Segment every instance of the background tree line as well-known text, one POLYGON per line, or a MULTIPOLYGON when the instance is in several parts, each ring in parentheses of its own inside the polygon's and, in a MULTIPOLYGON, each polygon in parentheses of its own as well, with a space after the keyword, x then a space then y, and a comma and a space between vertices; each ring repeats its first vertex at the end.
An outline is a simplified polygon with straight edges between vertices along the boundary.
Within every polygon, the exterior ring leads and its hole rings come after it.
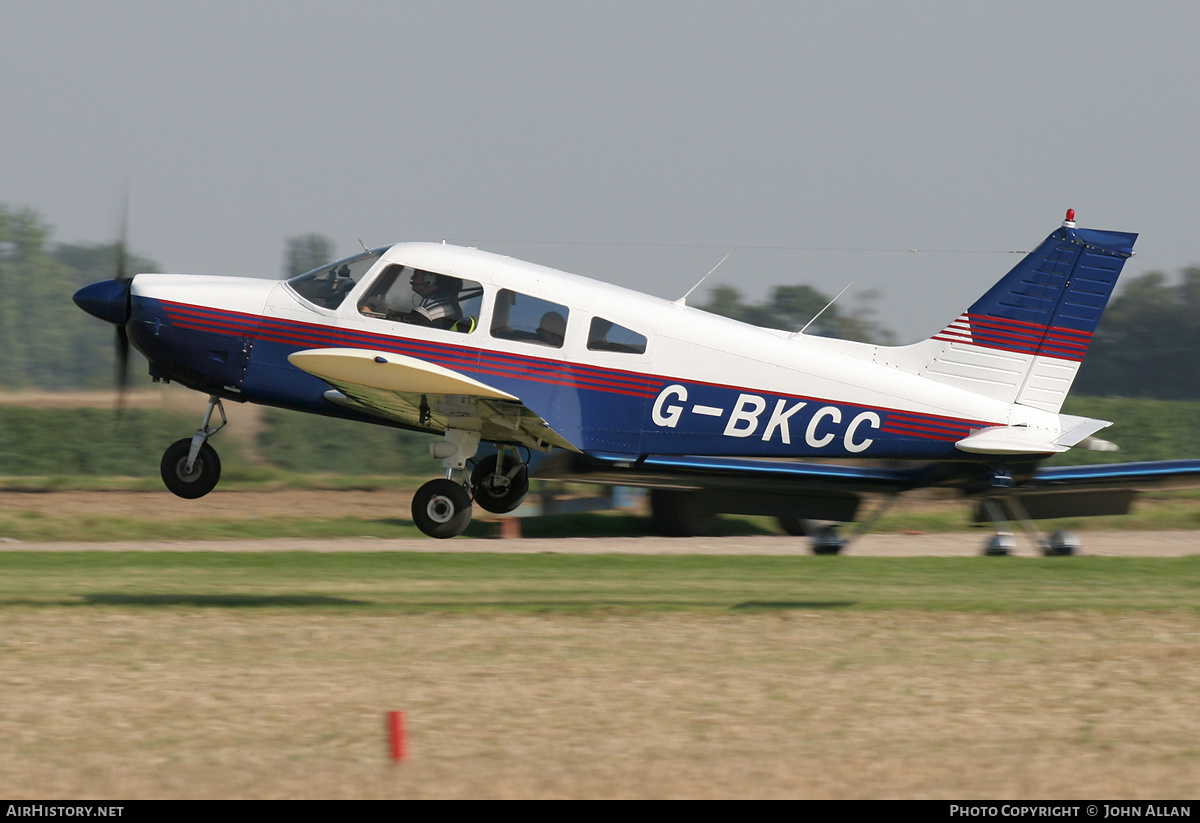
MULTIPOLYGON (((115 276, 118 250, 116 244, 100 245, 50 244, 50 229, 30 210, 12 210, 0 205, 0 389, 38 388, 51 389, 111 387, 114 373, 114 335, 112 327, 89 318, 75 307, 70 296, 83 285, 115 276)), ((153 261, 137 256, 128 257, 129 271, 152 271, 160 268, 153 261)))
MULTIPOLYGON (((77 311, 70 297, 81 286, 113 276, 117 262, 116 244, 64 244, 51 242, 51 230, 37 214, 0 205, 0 347, 0 389, 43 388, 104 388, 113 385, 113 329, 77 311)), ((1110 303, 1075 384, 1076 393, 1104 396, 1151 397, 1166 399, 1200 399, 1200 268, 1189 266, 1174 283, 1165 273, 1154 271, 1123 279, 1123 286, 1110 303)), ((760 326, 798 331, 815 318, 807 333, 882 344, 896 344, 896 335, 877 320, 878 294, 870 290, 853 294, 827 307, 831 297, 807 285, 776 285, 765 302, 751 303, 729 285, 712 288, 702 309, 760 326)), ((280 276, 288 277, 330 262, 335 256, 333 242, 319 234, 311 233, 287 239, 280 276)), ((162 270, 152 259, 130 255, 126 267, 130 272, 162 270)))
MULTIPOLYGON (((0 353, 0 390, 29 389, 91 389, 112 388, 115 368, 114 329, 81 313, 70 298, 83 285, 113 277, 118 267, 118 244, 68 244, 51 242, 51 229, 33 212, 0 206, 0 353)), ((288 239, 281 276, 302 273, 333 260, 332 243, 322 235, 310 234, 288 239)), ((126 253, 125 267, 129 273, 159 271, 163 268, 151 258, 126 253)), ((130 372, 135 381, 145 368, 137 366, 140 356, 135 353, 130 372)))

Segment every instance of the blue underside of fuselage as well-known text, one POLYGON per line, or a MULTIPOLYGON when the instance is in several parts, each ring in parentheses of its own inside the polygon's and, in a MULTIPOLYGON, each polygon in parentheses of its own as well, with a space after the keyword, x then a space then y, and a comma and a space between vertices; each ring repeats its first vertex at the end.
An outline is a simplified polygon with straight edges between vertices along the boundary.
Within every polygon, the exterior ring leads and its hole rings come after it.
POLYGON ((236 400, 388 425, 398 424, 351 411, 324 398, 330 385, 288 363, 287 356, 311 348, 346 347, 404 354, 450 368, 517 397, 564 438, 584 451, 631 454, 696 454, 784 458, 855 458, 977 461, 981 458, 956 451, 954 443, 985 423, 855 405, 799 395, 771 394, 752 389, 682 380, 635 371, 564 363, 531 351, 530 356, 490 351, 474 345, 449 346, 415 338, 345 329, 323 323, 306 323, 134 298, 130 341, 150 359, 152 375, 169 378, 196 390, 236 400))

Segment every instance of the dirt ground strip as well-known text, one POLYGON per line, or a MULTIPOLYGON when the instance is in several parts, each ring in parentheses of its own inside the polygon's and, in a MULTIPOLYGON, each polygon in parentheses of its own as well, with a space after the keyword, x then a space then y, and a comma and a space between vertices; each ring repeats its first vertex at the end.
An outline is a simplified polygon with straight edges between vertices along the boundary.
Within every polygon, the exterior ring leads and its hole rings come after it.
POLYGON ((239 519, 328 515, 335 516, 374 518, 408 517, 413 492, 395 489, 371 490, 327 490, 289 489, 281 491, 241 490, 230 491, 216 490, 198 500, 183 499, 164 491, 29 491, 0 489, 0 512, 34 512, 48 516, 106 516, 169 521, 193 518, 239 519))
MULTIPOLYGON (((184 500, 164 492, 94 491, 36 492, 0 490, 0 513, 34 512, 46 516, 106 516, 169 520, 196 518, 244 519, 294 516, 298 512, 370 518, 407 516, 412 492, 386 489, 369 491, 357 490, 215 491, 200 501, 184 500)), ((789 554, 809 552, 805 540, 783 535, 677 539, 647 537, 540 539, 454 539, 450 540, 353 538, 312 540, 291 539, 203 542, 27 543, 0 538, 0 550, 283 551, 374 551, 553 552, 576 553, 611 552, 668 554, 789 554)), ((989 535, 988 529, 957 533, 931 534, 868 534, 854 540, 845 553, 864 556, 968 556, 980 553, 989 535)), ((1184 531, 1083 531, 1081 554, 1099 556, 1181 556, 1200 552, 1200 532, 1184 531)), ((1019 535, 1017 554, 1036 555, 1033 545, 1019 535)))

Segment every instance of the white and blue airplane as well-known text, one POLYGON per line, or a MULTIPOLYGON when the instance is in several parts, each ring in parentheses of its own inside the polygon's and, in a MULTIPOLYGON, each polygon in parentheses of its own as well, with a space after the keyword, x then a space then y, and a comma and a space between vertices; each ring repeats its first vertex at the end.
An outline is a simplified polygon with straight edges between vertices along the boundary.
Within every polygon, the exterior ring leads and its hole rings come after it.
MULTIPOLYGON (((1008 553, 1015 544, 1010 523, 1021 523, 1047 554, 1070 554, 1076 542, 1068 535, 1042 537, 1033 519, 1126 512, 1137 488, 1198 484, 1200 459, 1039 469, 1039 461, 1074 447, 1112 448, 1095 435, 1110 422, 1062 414, 1061 408, 1137 235, 1077 228, 1071 210, 1061 226, 951 323, 923 342, 902 346, 879 346, 755 327, 674 302, 487 252, 435 243, 403 243, 367 251, 285 281, 171 274, 123 275, 82 288, 73 299, 86 312, 116 325, 122 350, 130 343, 147 357, 152 379, 179 383, 210 397, 199 431, 167 448, 161 463, 163 482, 179 497, 200 498, 219 482, 220 462, 208 439, 226 423, 222 401, 250 402, 442 435, 429 446, 446 474, 423 485, 413 498, 412 517, 424 534, 443 539, 463 533, 475 502, 492 513, 514 511, 527 493, 532 459, 540 475, 650 488, 655 517, 672 533, 689 534, 715 512, 771 515, 797 534, 805 520, 854 522, 864 498, 932 487, 955 488, 997 526, 990 553, 1008 553)), ((813 548, 833 554, 846 542, 826 527, 813 548)))

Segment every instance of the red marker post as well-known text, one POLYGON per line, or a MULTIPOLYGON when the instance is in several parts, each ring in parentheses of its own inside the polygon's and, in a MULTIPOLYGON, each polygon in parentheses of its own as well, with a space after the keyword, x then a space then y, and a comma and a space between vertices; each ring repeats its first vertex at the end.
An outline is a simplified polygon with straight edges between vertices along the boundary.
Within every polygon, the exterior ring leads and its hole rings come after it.
POLYGON ((389 722, 391 757, 397 763, 404 761, 407 756, 407 743, 404 712, 398 711, 391 711, 388 718, 389 722))

